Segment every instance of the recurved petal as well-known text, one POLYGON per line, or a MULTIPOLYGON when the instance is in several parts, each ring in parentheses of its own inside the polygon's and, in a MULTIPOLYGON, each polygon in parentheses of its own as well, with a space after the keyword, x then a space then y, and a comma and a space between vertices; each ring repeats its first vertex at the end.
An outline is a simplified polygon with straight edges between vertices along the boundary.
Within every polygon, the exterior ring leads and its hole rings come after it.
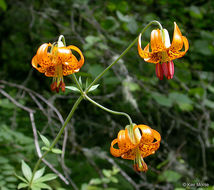
MULTIPOLYGON (((84 63, 84 57, 80 49, 75 46, 71 45, 66 47, 68 49, 70 49, 76 51, 80 56, 80 60, 78 62, 78 68, 80 69, 84 63)), ((72 58, 73 60, 73 55, 72 58)))
POLYGON ((159 148, 160 144, 161 138, 160 134, 155 130, 152 129, 152 133, 154 138, 156 141, 148 144, 143 144, 143 143, 138 147, 140 148, 142 157, 146 157, 150 155, 155 153, 155 151, 159 148))
POLYGON ((42 57, 47 56, 48 52, 48 47, 52 47, 51 46, 50 42, 49 44, 47 43, 42 44, 40 47, 39 47, 37 51, 37 55, 39 59, 42 57))
POLYGON ((150 59, 149 44, 144 48, 144 51, 141 47, 141 33, 138 38, 138 52, 141 58, 144 58, 145 62, 146 61, 150 59))
POLYGON ((116 139, 114 139, 111 144, 110 151, 111 154, 116 157, 120 157, 121 155, 121 149, 118 149, 114 148, 114 145, 118 143, 118 140, 116 139))
POLYGON ((176 23, 174 21, 174 28, 173 39, 170 49, 172 49, 176 51, 179 50, 181 50, 183 46, 183 42, 182 35, 176 23))
POLYGON ((37 56, 36 54, 33 58, 31 63, 33 67, 39 71, 39 72, 44 73, 45 72, 45 68, 41 67, 38 63, 37 56))
POLYGON ((183 57, 185 55, 189 48, 189 44, 187 38, 184 36, 182 36, 182 38, 184 45, 184 51, 180 51, 173 49, 170 47, 169 49, 169 53, 168 53, 170 60, 172 60, 183 57))
POLYGON ((72 61, 70 62, 66 62, 62 65, 63 71, 63 76, 65 76, 78 72, 81 66, 80 67, 79 62, 73 54, 72 57, 72 61))
POLYGON ((165 45, 163 44, 161 31, 158 29, 157 30, 153 30, 151 33, 151 46, 152 52, 156 52, 163 51, 165 49, 165 45))
POLYGON ((137 127, 141 132, 141 138, 140 142, 141 141, 140 143, 147 143, 145 144, 152 143, 154 141, 153 132, 151 128, 149 126, 145 125, 137 125, 134 127, 134 131, 137 127))

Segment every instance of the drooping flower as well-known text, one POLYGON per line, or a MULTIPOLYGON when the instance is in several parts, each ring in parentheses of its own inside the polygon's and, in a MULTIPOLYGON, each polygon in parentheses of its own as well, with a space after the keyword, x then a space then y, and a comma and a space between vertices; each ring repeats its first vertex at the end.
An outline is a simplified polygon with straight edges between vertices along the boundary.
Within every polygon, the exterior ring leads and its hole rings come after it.
POLYGON ((141 47, 141 34, 139 35, 138 42, 138 52, 141 57, 147 62, 156 64, 156 73, 157 77, 161 80, 163 79, 163 74, 168 79, 172 79, 174 74, 174 65, 173 60, 179 58, 183 57, 189 48, 189 46, 188 41, 186 37, 182 35, 176 23, 174 21, 174 32, 173 37, 172 44, 170 44, 170 40, 168 32, 166 29, 161 30, 157 29, 152 31, 151 34, 151 39, 150 44, 148 43, 144 50, 141 47), (181 51, 183 47, 184 44, 184 51, 181 51), (151 52, 150 50, 151 47, 151 52))
POLYGON ((134 134, 134 138, 132 141, 128 133, 127 127, 125 130, 120 130, 118 134, 117 139, 114 139, 111 144, 110 151, 113 156, 117 157, 121 157, 124 159, 134 160, 134 164, 133 166, 136 171, 142 171, 147 172, 148 168, 143 158, 155 153, 155 151, 159 148, 160 144, 161 138, 160 134, 155 130, 151 129, 149 126, 145 125, 135 125, 133 129, 134 134), (118 148, 113 147, 117 144, 118 148))
POLYGON ((81 67, 83 66, 84 62, 84 57, 80 49, 75 46, 72 45, 65 47, 61 41, 56 44, 45 43, 40 46, 37 51, 36 55, 33 57, 32 62, 32 66, 38 70, 39 72, 43 73, 48 77, 53 77, 53 81, 51 85, 51 90, 54 91, 59 92, 60 87, 63 92, 65 91, 65 85, 64 81, 63 76, 65 76, 78 72, 81 67), (80 57, 79 61, 72 53, 72 51, 76 51, 80 56, 80 57))

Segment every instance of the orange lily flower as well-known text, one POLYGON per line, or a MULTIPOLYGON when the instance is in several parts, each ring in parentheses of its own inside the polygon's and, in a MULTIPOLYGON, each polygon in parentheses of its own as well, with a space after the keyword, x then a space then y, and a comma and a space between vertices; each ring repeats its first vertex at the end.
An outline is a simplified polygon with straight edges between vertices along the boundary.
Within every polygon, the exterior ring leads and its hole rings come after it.
POLYGON ((60 87, 63 92, 65 91, 65 84, 63 78, 63 76, 69 75, 79 71, 79 69, 83 66, 84 62, 84 57, 80 49, 75 46, 71 45, 64 48, 62 42, 58 42, 58 47, 49 43, 45 43, 40 46, 37 51, 36 55, 33 57, 32 62, 32 66, 38 70, 39 72, 43 73, 48 77, 53 77, 53 82, 51 85, 51 90, 54 91, 59 92, 60 87), (72 50, 76 51, 80 56, 80 60, 79 60, 72 54, 72 50))
POLYGON ((134 166, 133 166, 136 171, 143 171, 145 172, 149 169, 143 159, 144 158, 150 155, 155 153, 155 151, 159 148, 160 144, 161 138, 160 134, 155 130, 151 129, 149 126, 145 125, 135 125, 133 129, 134 133, 134 138, 133 142, 129 136, 127 128, 124 130, 120 130, 118 134, 117 139, 114 139, 111 144, 110 151, 113 156, 117 157, 121 157, 124 159, 134 160, 134 166), (114 148, 115 143, 116 145, 117 143, 118 147, 119 148, 114 148))
POLYGON ((183 57, 186 53, 189 48, 189 44, 187 38, 181 34, 181 33, 176 23, 174 21, 174 32, 173 37, 172 44, 170 44, 170 40, 168 32, 166 29, 161 30, 157 29, 152 31, 151 34, 151 41, 144 49, 144 51, 141 47, 141 34, 139 35, 138 42, 138 51, 140 56, 147 62, 156 64, 156 73, 157 77, 161 80, 163 79, 163 74, 168 79, 172 79, 174 74, 174 64, 172 60, 183 57), (180 51, 183 47, 184 44, 184 51, 180 51), (151 51, 149 51, 149 47, 151 44, 151 51))

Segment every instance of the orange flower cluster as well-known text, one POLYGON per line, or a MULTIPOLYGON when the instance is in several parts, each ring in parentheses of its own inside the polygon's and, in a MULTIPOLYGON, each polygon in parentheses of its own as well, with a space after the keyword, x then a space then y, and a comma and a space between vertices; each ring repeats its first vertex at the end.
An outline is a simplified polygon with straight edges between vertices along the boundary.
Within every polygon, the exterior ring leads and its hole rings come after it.
POLYGON ((158 29, 151 32, 151 41, 144 49, 144 51, 141 47, 141 34, 139 35, 138 42, 138 51, 140 56, 147 62, 156 64, 156 73, 157 77, 161 80, 163 79, 163 74, 168 79, 172 79, 174 74, 174 64, 172 60, 182 57, 183 57, 189 48, 189 46, 187 38, 183 36, 182 35, 176 23, 174 23, 174 31, 172 44, 170 44, 170 40, 169 35, 167 30, 165 29, 162 31, 158 29), (183 44, 185 48, 184 51, 179 51, 183 48, 183 44), (151 51, 150 53, 149 49, 151 45, 151 51))
POLYGON ((117 139, 114 139, 111 144, 110 151, 113 156, 117 157, 121 157, 124 159, 134 160, 134 169, 137 171, 142 171, 147 172, 148 168, 143 158, 155 153, 155 151, 159 148, 160 144, 161 138, 160 134, 155 130, 151 129, 149 126, 145 125, 135 125, 133 129, 134 135, 134 140, 132 140, 129 136, 127 128, 124 130, 120 130, 118 134, 117 139), (117 144, 118 148, 113 147, 117 144))
POLYGON ((38 70, 39 72, 43 73, 48 77, 53 77, 53 82, 51 85, 51 90, 54 91, 59 92, 60 87, 63 92, 65 91, 65 82, 64 84, 63 76, 69 75, 79 71, 79 69, 83 66, 84 62, 84 57, 81 51, 77 47, 72 45, 65 47, 58 47, 55 45, 45 43, 40 46, 32 60, 32 66, 38 70), (72 50, 76 51, 80 56, 80 60, 76 60, 78 59, 72 54, 72 50))

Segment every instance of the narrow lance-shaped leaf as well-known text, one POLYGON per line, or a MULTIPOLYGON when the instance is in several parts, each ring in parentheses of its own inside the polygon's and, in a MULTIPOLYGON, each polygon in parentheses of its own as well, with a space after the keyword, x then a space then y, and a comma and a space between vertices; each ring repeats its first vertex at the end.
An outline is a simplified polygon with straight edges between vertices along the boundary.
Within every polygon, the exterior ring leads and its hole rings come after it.
POLYGON ((89 92, 93 91, 98 88, 99 84, 95 85, 94 85, 90 88, 89 92))
POLYGON ((55 148, 54 147, 51 151, 56 154, 62 154, 62 150, 55 148))
POLYGON ((64 88, 66 88, 73 91, 77 92, 81 92, 80 91, 77 87, 71 86, 67 86, 64 88))
POLYGON ((48 139, 43 135, 39 133, 40 136, 44 144, 48 147, 50 146, 50 143, 48 139))
POLYGON ((82 87, 82 80, 80 75, 79 80, 79 82, 82 87))
POLYGON ((40 182, 50 181, 58 177, 57 176, 56 174, 46 174, 45 176, 41 177, 33 182, 36 183, 40 183, 38 182, 42 183, 40 182))
POLYGON ((22 189, 23 188, 28 187, 28 184, 24 183, 19 183, 18 188, 18 189, 22 189))
POLYGON ((26 179, 21 176, 20 176, 15 173, 14 174, 15 176, 22 181, 26 183, 28 183, 26 179))
POLYGON ((48 185, 44 183, 33 183, 32 186, 32 188, 39 188, 51 190, 53 189, 48 185))
POLYGON ((34 176, 33 181, 34 181, 39 178, 43 175, 45 171, 45 167, 41 168, 40 170, 36 171, 34 176))
POLYGON ((22 172, 25 177, 29 182, 32 176, 32 172, 29 166, 22 160, 22 172))

